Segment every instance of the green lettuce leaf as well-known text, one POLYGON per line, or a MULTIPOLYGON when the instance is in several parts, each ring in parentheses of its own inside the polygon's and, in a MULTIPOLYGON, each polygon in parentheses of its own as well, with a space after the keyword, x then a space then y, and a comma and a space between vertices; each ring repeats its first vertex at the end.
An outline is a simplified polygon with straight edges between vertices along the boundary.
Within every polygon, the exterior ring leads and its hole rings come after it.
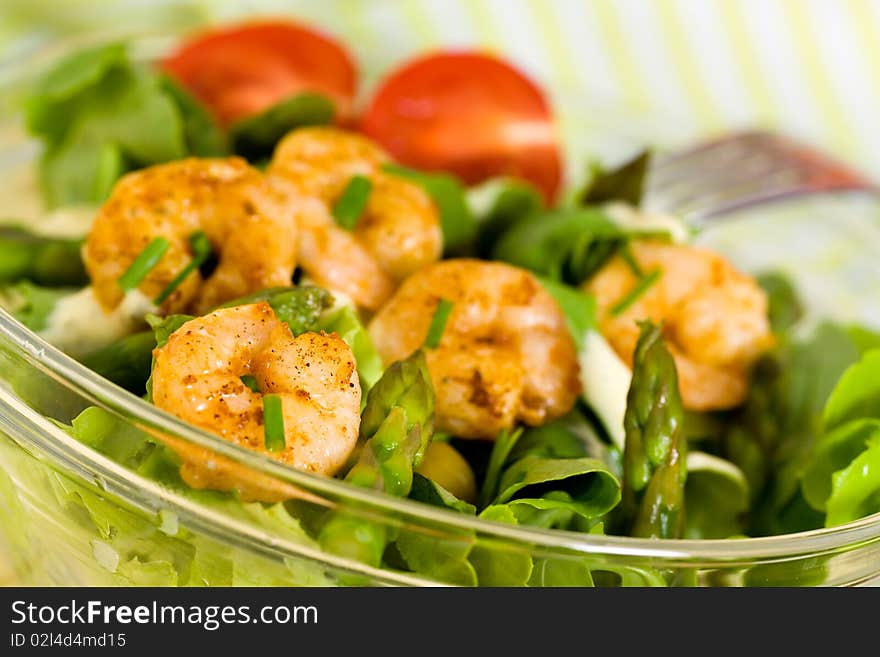
POLYGON ((843 373, 828 400, 823 413, 823 424, 826 429, 830 430, 850 420, 862 418, 880 418, 880 357, 880 349, 874 349, 865 353, 859 362, 851 366, 843 373))
MULTIPOLYGON (((522 547, 487 539, 479 538, 469 554, 469 560, 475 570, 479 586, 498 587, 524 587, 531 577, 533 563, 529 550, 522 547)), ((504 505, 491 505, 478 514, 481 519, 497 522, 516 525, 517 521, 513 512, 504 505)))
POLYGON ((598 205, 606 202, 621 201, 637 207, 641 204, 651 157, 650 151, 646 150, 637 154, 616 168, 608 170, 597 164, 593 164, 590 179, 587 185, 577 196, 578 203, 582 205, 598 205))
POLYGON ((587 331, 596 328, 595 310, 596 306, 595 298, 573 287, 546 277, 539 277, 540 282, 558 304, 566 319, 567 326, 579 352, 583 349, 587 331))
POLYGON ((47 237, 35 234, 23 228, 9 225, 0 227, 0 282, 11 283, 27 280, 37 285, 48 287, 79 287, 89 282, 80 253, 83 240, 47 237))
POLYGON ((106 198, 117 179, 127 171, 192 155, 207 156, 225 154, 226 149, 222 134, 199 103, 159 72, 131 61, 124 45, 117 43, 79 51, 59 61, 35 83, 25 103, 25 118, 28 131, 44 143, 39 165, 39 175, 44 199, 49 207, 71 204, 97 204, 106 198))
POLYGON ((477 254, 483 257, 489 257, 494 243, 500 235, 516 222, 543 209, 544 205, 543 199, 536 187, 525 181, 513 178, 493 178, 467 190, 467 203, 478 225, 478 234, 476 248, 477 254))
POLYGON ((757 281, 767 295, 769 304, 768 313, 772 329, 776 332, 784 331, 792 327, 803 315, 803 307, 793 283, 786 275, 779 272, 767 272, 757 276, 757 281))
POLYGON ((865 449, 844 468, 832 475, 832 489, 826 505, 827 513, 825 526, 830 527, 846 523, 875 513, 880 511, 880 434, 874 433, 866 442, 865 449))
POLYGON ((875 441, 880 439, 880 418, 864 418, 846 423, 823 435, 811 452, 810 459, 801 481, 801 488, 806 501, 817 511, 827 511, 827 502, 832 493, 834 474, 846 468, 875 441))
POLYGON ((289 132, 299 127, 330 124, 333 120, 335 113, 334 103, 327 97, 314 93, 299 93, 277 103, 255 115, 239 120, 230 127, 229 138, 234 152, 254 161, 271 156, 276 144, 289 132))
POLYGON ((587 520, 597 519, 607 513, 619 503, 621 494, 620 482, 605 464, 594 458, 546 458, 530 454, 514 462, 505 470, 500 481, 499 492, 493 504, 506 503, 511 506, 524 505, 541 510, 564 508, 571 511, 587 520), (556 491, 566 492, 567 497, 549 494, 556 491))
POLYGON ((750 519, 749 534, 771 535, 815 528, 824 524, 822 514, 809 506, 801 493, 801 480, 808 466, 816 440, 822 432, 822 412, 836 382, 847 368, 859 358, 859 349, 847 328, 824 321, 806 338, 794 340, 785 336, 776 350, 757 364, 748 398, 742 408, 730 418, 724 441, 724 455, 744 472, 754 499, 750 519))
POLYGON ((27 281, 17 283, 0 287, 0 305, 9 312, 24 325, 33 331, 38 332, 47 328, 48 319, 60 300, 72 294, 75 290, 60 288, 48 288, 39 286, 27 281))
POLYGON ((220 157, 230 154, 226 136, 210 113, 190 92, 185 89, 172 77, 165 75, 160 77, 160 87, 176 106, 182 120, 183 136, 188 154, 199 157, 220 157))
POLYGON ((685 519, 684 538, 703 539, 718 539, 729 538, 743 533, 750 499, 748 485, 745 475, 733 464, 720 458, 701 452, 689 452, 687 456, 687 478, 685 486, 685 519))

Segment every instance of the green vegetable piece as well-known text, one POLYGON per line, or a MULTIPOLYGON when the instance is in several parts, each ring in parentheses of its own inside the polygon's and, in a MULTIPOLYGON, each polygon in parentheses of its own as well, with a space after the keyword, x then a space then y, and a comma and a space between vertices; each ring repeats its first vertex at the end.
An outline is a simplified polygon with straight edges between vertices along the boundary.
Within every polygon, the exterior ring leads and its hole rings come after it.
POLYGON ((267 394, 262 396, 263 406, 264 432, 264 443, 267 450, 271 452, 278 452, 283 451, 286 447, 286 441, 282 401, 281 397, 275 394, 267 394))
POLYGON ((162 75, 159 82, 160 88, 174 104, 179 112, 182 123, 183 135, 188 154, 200 157, 221 157, 229 154, 229 148, 225 134, 207 109, 188 91, 169 75, 162 75))
POLYGON ((468 502, 459 499, 450 492, 434 481, 414 472, 412 486, 409 493, 409 498, 424 503, 461 512, 470 515, 476 515, 476 507, 468 502))
POLYGON ((212 254, 212 246, 210 241, 207 236, 203 231, 199 230, 192 234, 188 240, 193 253, 193 256, 189 263, 185 266, 155 299, 154 304, 160 305, 171 296, 176 289, 192 272, 196 270, 204 264, 212 254))
POLYGON ((362 439, 369 439, 375 434, 395 406, 399 406, 405 411, 407 424, 406 431, 409 432, 412 426, 418 424, 425 428, 432 428, 434 412, 434 393, 423 352, 419 349, 406 359, 392 363, 368 393, 365 407, 362 414, 360 432, 362 439))
POLYGON ((299 287, 284 287, 268 288, 222 304, 218 309, 263 302, 269 303, 279 320, 287 324, 294 336, 306 332, 315 331, 323 329, 328 330, 323 324, 323 312, 332 306, 334 302, 332 295, 322 288, 314 286, 303 286, 299 287))
POLYGON ((540 282, 551 296, 556 300, 566 319, 566 324, 578 350, 582 351, 587 331, 596 327, 595 311, 596 305, 595 297, 588 295, 573 287, 546 277, 539 277, 540 282))
MULTIPOLYGON (((394 545, 406 563, 413 571, 429 577, 439 582, 464 586, 477 586, 477 577, 473 566, 468 560, 468 556, 475 542, 475 532, 467 530, 457 531, 450 527, 446 527, 441 530, 418 528, 402 528, 394 545)), ((469 515, 475 515, 476 510, 474 506, 457 498, 438 484, 415 473, 409 498, 427 504, 460 512, 469 515)))
POLYGON ((187 322, 195 318, 194 316, 179 314, 174 314, 164 317, 148 314, 146 319, 154 334, 156 347, 163 347, 167 342, 171 335, 187 322))
POLYGON ((0 282, 16 282, 25 279, 38 285, 48 287, 85 285, 89 280, 80 255, 82 240, 47 237, 33 234, 25 229, 14 226, 2 226, 0 230, 0 282))
POLYGON ((594 587, 594 582, 588 561, 582 558, 574 557, 551 557, 536 559, 528 583, 529 587, 594 587))
POLYGON ((0 288, 0 305, 13 315, 19 321, 30 329, 36 332, 41 331, 47 327, 49 317, 60 300, 72 294, 73 290, 61 288, 46 288, 35 285, 27 280, 0 288))
POLYGON ((318 540, 322 548, 328 552, 376 567, 380 565, 388 541, 386 528, 381 524, 372 521, 355 513, 339 511, 330 514, 326 522, 320 530, 318 540))
POLYGON ((42 134, 52 138, 61 138, 65 127, 65 115, 69 116, 72 101, 77 94, 97 84, 113 68, 127 65, 128 61, 125 45, 115 43, 77 51, 59 61, 43 76, 37 80, 33 89, 25 101, 25 117, 27 130, 33 134, 42 134))
POLYGON ((442 338, 446 325, 454 307, 454 303, 446 299, 440 298, 436 307, 423 345, 424 349, 434 349, 438 347, 442 338))
POLYGON ((880 511, 880 436, 874 434, 867 442, 865 450, 860 454, 845 468, 835 473, 832 478, 832 490, 827 502, 827 513, 825 526, 830 527, 853 521, 880 511))
POLYGON ((241 380, 252 392, 259 393, 261 392, 258 382, 255 377, 249 374, 245 374, 240 377, 241 380))
POLYGON ((464 187, 458 179, 450 174, 423 172, 389 163, 383 166, 384 171, 409 180, 421 186, 437 207, 440 217, 445 255, 460 255, 469 251, 475 242, 478 229, 477 222, 467 204, 464 187))
POLYGON ((646 150, 639 153, 615 169, 607 170, 595 164, 592 168, 592 176, 587 186, 578 196, 578 202, 582 205, 596 205, 613 201, 621 201, 637 207, 641 204, 651 157, 651 152, 646 150))
POLYGON ((620 500, 621 490, 619 481, 603 462, 590 458, 550 458, 528 455, 511 464, 502 475, 495 504, 524 505, 541 510, 565 508, 587 520, 599 518, 616 506, 620 500), (547 494, 561 490, 566 496, 547 494))
POLYGON ((876 331, 864 326, 855 325, 847 327, 847 333, 858 350, 860 354, 873 349, 880 349, 880 331, 876 331))
MULTIPOLYGON (((501 587, 523 587, 529 580, 533 567, 533 561, 528 551, 518 547, 505 545, 492 541, 478 539, 469 556, 469 560, 473 566, 480 586, 501 587)), ((485 520, 517 525, 516 517, 510 509, 502 505, 486 507, 478 516, 485 520)))
POLYGON ((640 323, 641 331, 633 356, 633 377, 627 399, 627 407, 624 420, 625 434, 623 497, 621 512, 630 534, 637 537, 674 538, 683 536, 687 445, 682 431, 683 411, 675 364, 664 344, 660 328, 647 321, 640 323))
POLYGON ((623 313, 637 301, 659 280, 662 275, 662 270, 656 269, 640 278, 626 295, 612 306, 610 310, 612 316, 617 316, 623 313))
POLYGON ((506 463, 511 452, 524 432, 520 427, 511 431, 505 429, 500 432, 493 445, 480 493, 480 507, 487 507, 498 494, 499 479, 503 468, 506 463))
POLYGON ((745 528, 744 523, 749 504, 750 497, 748 484, 744 474, 730 462, 715 456, 701 452, 689 452, 687 456, 687 479, 685 487, 685 506, 687 510, 683 537, 695 539, 723 539, 742 534, 745 528))
POLYGON ((349 231, 354 229, 366 208, 372 189, 372 183, 369 178, 361 175, 355 175, 349 181, 334 205, 332 213, 337 224, 349 231))
POLYGON ((749 535, 773 535, 822 527, 824 520, 822 513, 811 508, 801 494, 801 479, 810 461, 812 449, 821 430, 821 413, 835 384, 849 365, 858 360, 860 351, 848 328, 823 321, 808 337, 794 339, 784 334, 778 348, 755 365, 748 397, 742 409, 727 421, 723 455, 740 468, 747 477, 753 500, 748 531, 749 535))
POLYGON ((849 421, 822 436, 812 450, 809 462, 801 480, 801 489, 806 500, 817 511, 827 511, 827 500, 831 495, 835 473, 846 468, 875 441, 880 440, 880 418, 864 418, 849 421))
MULTIPOLYGON (((147 314, 146 319, 152 330, 154 335, 155 347, 160 348, 166 344, 171 335, 187 322, 195 318, 193 316, 178 314, 173 314, 163 318, 152 314, 147 314)), ((145 384, 147 401, 152 401, 152 370, 155 363, 151 349, 150 354, 151 360, 150 375, 145 384)))
MULTIPOLYGON (((419 350, 407 359, 393 363, 369 392, 361 423, 360 436, 362 442, 354 464, 345 476, 345 480, 355 485, 382 491, 395 496, 405 497, 410 493, 414 476, 414 467, 420 462, 430 440, 433 429, 434 392, 428 376, 423 353, 419 350)), ((378 566, 386 546, 387 538, 384 527, 358 515, 353 509, 330 512, 319 534, 319 541, 323 548, 337 554, 353 557, 374 566, 378 566)))
POLYGON ((253 161, 272 154, 275 146, 288 132, 299 127, 330 124, 333 120, 335 113, 334 103, 328 97, 315 93, 299 93, 283 100, 255 115, 244 118, 233 124, 229 130, 229 139, 234 152, 253 161))
POLYGON ((864 418, 880 418, 880 359, 880 349, 874 349, 865 353, 860 360, 845 371, 831 393, 823 413, 823 423, 826 430, 830 430, 850 420, 864 418))
POLYGON ((360 453, 358 460, 345 477, 346 481, 361 487, 379 490, 398 497, 404 497, 409 494, 413 477, 413 463, 420 450, 424 451, 422 434, 420 425, 413 425, 408 432, 406 413, 401 407, 395 407, 390 412, 377 431, 364 445, 360 453))
POLYGON ((619 227, 600 210, 593 208, 576 208, 551 211, 527 217, 517 222, 496 241, 492 254, 493 258, 524 268, 551 279, 577 285, 586 279, 614 254, 629 234, 619 227))
MULTIPOLYGON (((88 75, 73 75, 82 82, 73 88, 63 87, 66 95, 36 92, 28 99, 27 105, 34 118, 29 123, 34 134, 44 140, 45 146, 40 162, 40 179, 45 200, 50 207, 68 204, 97 203, 105 198, 117 178, 128 169, 179 159, 186 155, 181 116, 175 104, 162 89, 158 75, 151 71, 134 66, 116 52, 100 66, 94 65, 97 55, 85 63, 88 75)), ((47 80, 55 78, 58 72, 84 63, 77 54, 59 64, 55 71, 49 73, 47 80)))
POLYGON ((170 242, 166 239, 162 237, 157 237, 152 240, 135 259, 129 267, 118 280, 119 285, 122 290, 126 292, 136 288, 159 262, 170 246, 170 242))
POLYGON ((132 334, 97 350, 82 358, 81 362, 90 369, 134 394, 143 395, 146 389, 145 385, 150 375, 152 364, 152 351, 156 344, 154 332, 150 330, 132 334))
POLYGON ((768 296, 768 315, 772 329, 776 332, 782 332, 792 327, 803 315, 803 306, 790 279, 780 272, 767 272, 755 277, 758 283, 768 296))
POLYGON ((483 257, 489 257, 494 243, 498 237, 519 220, 539 212, 544 206, 543 198, 537 188, 525 181, 513 178, 494 178, 475 187, 469 188, 467 192, 467 202, 478 225, 477 254, 483 257))

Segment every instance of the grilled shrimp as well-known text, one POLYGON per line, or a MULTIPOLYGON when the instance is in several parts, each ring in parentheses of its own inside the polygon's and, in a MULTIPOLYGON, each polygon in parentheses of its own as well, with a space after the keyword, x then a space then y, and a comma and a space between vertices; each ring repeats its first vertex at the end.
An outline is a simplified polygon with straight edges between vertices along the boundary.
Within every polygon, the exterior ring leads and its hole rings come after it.
POLYGON ((386 299, 397 282, 440 257, 442 250, 442 237, 438 212, 432 201, 420 187, 409 181, 383 172, 382 165, 390 160, 378 146, 363 136, 328 127, 298 129, 284 138, 276 149, 268 173, 280 188, 291 194, 320 199, 328 210, 333 206, 353 176, 361 175, 370 179, 372 187, 364 212, 351 232, 338 227, 326 213, 323 222, 313 217, 302 230, 309 235, 302 239, 299 255, 303 269, 320 284, 324 283, 352 297, 357 304, 373 311, 386 299), (375 281, 370 291, 361 290, 357 278, 375 281), (314 244, 333 244, 331 249, 315 249, 314 244), (367 257, 374 261, 366 265, 367 257))
POLYGON ((510 429, 518 420, 535 426, 569 412, 580 390, 575 346, 559 306, 530 273, 506 264, 458 258, 429 265, 408 278, 370 322, 369 333, 386 363, 405 357, 422 345, 440 298, 454 304, 438 347, 427 351, 426 360, 436 392, 437 427, 460 437, 494 439, 501 429, 510 429))
POLYGON ((116 185, 110 197, 99 211, 84 247, 84 260, 97 298, 105 310, 113 310, 124 296, 117 281, 153 238, 164 237, 171 246, 138 286, 139 291, 152 299, 158 296, 192 259, 189 237, 199 229, 206 234, 218 259, 215 271, 204 280, 197 269, 187 276, 161 306, 166 313, 187 310, 202 312, 221 303, 267 287, 289 285, 294 271, 296 250, 296 219, 286 199, 275 190, 261 173, 239 158, 215 159, 193 158, 151 167, 126 175, 116 185))
MULTIPOLYGON (((171 335, 166 344, 154 351, 152 394, 155 405, 232 443, 263 453, 298 469, 331 476, 341 468, 354 449, 359 433, 361 390, 352 351, 337 334, 305 333, 293 338, 289 328, 276 317, 270 305, 264 302, 219 310, 187 322, 171 335), (286 444, 282 451, 270 452, 265 448, 262 394, 271 393, 281 396, 286 444), (261 392, 253 392, 240 378, 244 375, 254 376, 261 392)), ((233 470, 216 461, 207 450, 172 443, 183 459, 181 477, 194 488, 249 491, 249 497, 273 499, 278 495, 253 490, 252 482, 242 480, 233 470)))
POLYGON ((596 297, 600 330, 620 357, 630 363, 639 334, 637 320, 648 319, 663 323, 666 340, 677 366, 683 402, 687 409, 702 411, 728 409, 743 403, 748 389, 750 368, 761 354, 773 345, 774 340, 768 320, 766 295, 752 278, 740 272, 718 254, 698 247, 645 241, 632 243, 633 257, 643 271, 661 270, 660 278, 627 308, 615 316, 611 309, 632 290, 637 278, 630 265, 618 256, 609 261, 598 274, 584 284, 584 289, 596 297))

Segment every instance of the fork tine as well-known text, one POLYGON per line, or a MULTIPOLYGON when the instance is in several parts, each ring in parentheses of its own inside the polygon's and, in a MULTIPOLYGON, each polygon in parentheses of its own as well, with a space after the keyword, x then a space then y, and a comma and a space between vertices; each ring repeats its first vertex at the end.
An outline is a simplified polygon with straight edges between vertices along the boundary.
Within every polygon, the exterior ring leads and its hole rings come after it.
POLYGON ((723 136, 684 150, 657 158, 650 171, 647 187, 646 206, 654 210, 675 212, 695 221, 727 213, 745 206, 800 195, 832 190, 859 190, 877 193, 877 189, 869 180, 848 167, 813 149, 782 136, 762 131, 744 131, 723 136))

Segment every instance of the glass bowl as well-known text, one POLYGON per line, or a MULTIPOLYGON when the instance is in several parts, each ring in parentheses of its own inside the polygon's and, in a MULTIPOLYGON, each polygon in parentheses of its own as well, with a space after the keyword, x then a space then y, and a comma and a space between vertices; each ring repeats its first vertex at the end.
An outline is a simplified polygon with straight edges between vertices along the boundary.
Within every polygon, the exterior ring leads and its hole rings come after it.
MULTIPOLYGON (((0 544, 5 541, 16 583, 28 585, 385 585, 430 586, 474 583, 461 560, 480 565, 480 584, 502 585, 528 577, 539 586, 572 580, 555 578, 577 570, 580 580, 602 586, 848 586, 880 582, 880 514, 837 527, 775 537, 728 540, 647 540, 540 529, 492 522, 350 486, 343 482, 292 470, 186 424, 92 373, 0 310, 0 544), (274 506, 241 503, 224 494, 192 491, 145 476, 141 454, 138 468, 128 467, 135 455, 121 455, 116 461, 74 439, 63 427, 90 405, 103 409, 114 431, 127 434, 143 432, 155 438, 210 450, 229 468, 245 469, 266 485, 286 488, 294 497, 283 514, 274 506), (337 514, 433 558, 446 560, 445 574, 433 580, 402 567, 371 568, 357 560, 324 551, 309 533, 310 523, 327 513, 337 514)), ((880 271, 872 258, 880 236, 877 212, 863 200, 838 197, 812 200, 805 205, 758 209, 712 226, 701 239, 719 248, 748 270, 771 264, 792 274, 803 286, 809 309, 817 316, 825 314, 880 325, 874 291, 880 288, 880 271), (850 255, 832 262, 826 256, 830 240, 850 255), (828 213, 848 217, 843 224, 831 220, 828 213)), ((28 218, 37 216, 29 173, 37 148, 23 136, 18 115, 9 112, 0 118, 0 166, 6 215, 28 218)), ((574 159, 586 151, 622 152, 650 137, 620 129, 623 113, 590 109, 590 127, 568 142, 574 159)), ((35 69, 26 65, 0 79, 6 98, 15 97, 15 87, 35 69)), ((687 138, 683 132, 663 146, 687 138)), ((563 112, 562 127, 574 119, 563 112)))

